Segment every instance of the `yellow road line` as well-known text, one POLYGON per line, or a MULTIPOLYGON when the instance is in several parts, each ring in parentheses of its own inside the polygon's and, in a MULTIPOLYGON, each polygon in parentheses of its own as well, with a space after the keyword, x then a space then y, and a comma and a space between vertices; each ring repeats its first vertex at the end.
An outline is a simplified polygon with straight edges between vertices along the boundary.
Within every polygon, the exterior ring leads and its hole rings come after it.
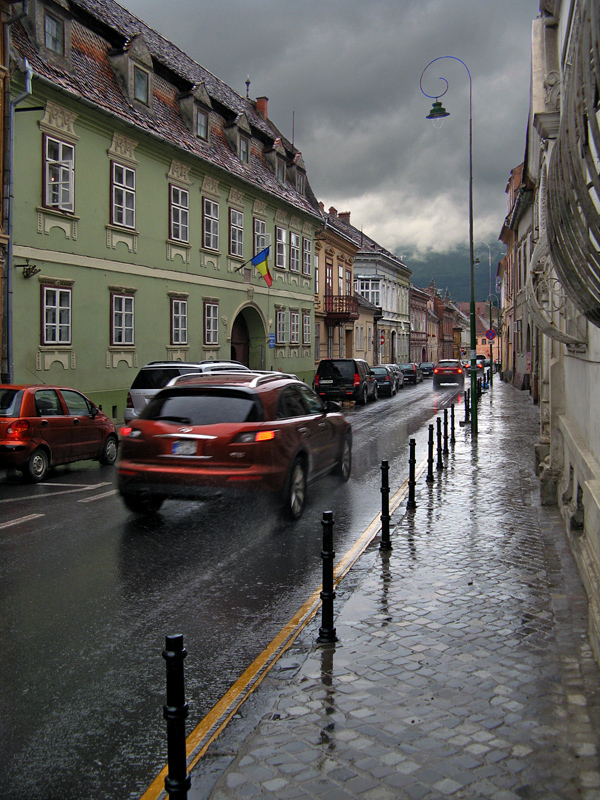
MULTIPOLYGON (((218 738, 240 706, 260 684, 270 670, 315 615, 320 605, 321 586, 318 588, 279 633, 214 706, 187 737, 186 744, 189 771, 198 763, 214 740, 218 738)), ((336 587, 370 543, 380 528, 380 514, 377 514, 361 536, 340 560, 334 570, 334 584, 336 587)), ((165 766, 139 800, 157 800, 164 792, 164 780, 168 773, 168 766, 165 766)), ((408 478, 401 485, 390 499, 390 514, 397 509, 408 490, 408 478)), ((416 477, 420 476, 424 470, 426 461, 424 458, 416 470, 416 477)))

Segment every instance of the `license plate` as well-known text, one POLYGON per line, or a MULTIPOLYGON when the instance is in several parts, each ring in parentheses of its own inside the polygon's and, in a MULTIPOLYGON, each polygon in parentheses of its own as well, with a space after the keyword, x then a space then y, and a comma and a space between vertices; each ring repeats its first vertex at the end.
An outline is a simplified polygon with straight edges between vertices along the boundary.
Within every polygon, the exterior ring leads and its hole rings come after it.
POLYGON ((172 443, 172 454, 177 455, 196 455, 197 451, 197 442, 194 440, 182 439, 184 440, 177 440, 172 443))
POLYGON ((333 380, 329 380, 325 379, 327 380, 321 380, 319 381, 319 385, 328 385, 333 384, 333 380))

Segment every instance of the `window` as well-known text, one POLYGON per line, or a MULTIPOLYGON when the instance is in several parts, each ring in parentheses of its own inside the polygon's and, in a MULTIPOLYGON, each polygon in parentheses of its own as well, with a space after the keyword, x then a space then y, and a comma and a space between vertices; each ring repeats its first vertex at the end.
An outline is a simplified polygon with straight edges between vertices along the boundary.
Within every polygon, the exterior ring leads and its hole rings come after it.
POLYGON ((278 310, 276 314, 276 344, 284 344, 287 340, 287 324, 288 316, 286 310, 278 310))
POLYGON ((208 114, 198 108, 197 112, 196 123, 196 136, 204 140, 208 140, 208 114))
POLYGON ((356 291, 376 306, 380 306, 380 284, 379 279, 357 279, 355 282, 356 291))
POLYGON ((239 144, 239 155, 240 161, 247 164, 249 161, 249 141, 244 137, 240 135, 239 144))
POLYGON ((60 344, 64 345, 71 344, 71 288, 59 288, 44 286, 42 290, 43 294, 43 322, 42 343, 45 345, 60 344))
POLYGON ((292 311, 290 314, 290 344, 299 344, 299 334, 300 314, 296 311, 292 311))
POLYGON ((135 227, 135 171, 112 161, 112 222, 115 224, 133 228, 135 227))
POLYGON ((64 389, 60 390, 67 407, 68 414, 74 416, 82 416, 91 415, 93 407, 89 401, 84 396, 73 390, 64 389))
POLYGON ((314 276, 315 280, 314 285, 314 293, 317 294, 319 293, 319 265, 318 256, 319 255, 315 254, 314 265, 314 276))
POLYGON ((134 99, 146 105, 149 105, 149 77, 147 72, 134 65, 134 99))
POLYGON ((45 194, 44 203, 46 207, 58 209, 62 211, 74 212, 74 147, 59 140, 46 136, 45 141, 45 166, 44 170, 45 182, 45 194))
POLYGON ((263 220, 255 218, 254 221, 254 255, 256 255, 264 250, 267 246, 266 229, 266 222, 263 220))
POLYGON ((170 238, 177 241, 189 243, 189 192, 174 185, 170 185, 170 238))
POLYGON ((302 172, 298 172, 297 179, 297 190, 302 196, 305 192, 305 177, 303 173, 302 172))
POLYGON ((344 293, 344 266, 338 266, 338 295, 343 297, 344 293))
POLYGON ((346 270, 345 292, 347 296, 352 296, 352 274, 351 270, 346 270))
POLYGON ((286 230, 282 228, 276 227, 275 230, 276 247, 275 260, 275 266, 278 268, 285 269, 286 265, 286 251, 287 247, 286 242, 286 230))
POLYGON ((204 341, 205 345, 218 345, 218 314, 219 308, 217 303, 205 302, 204 307, 204 316, 205 320, 204 331, 204 341))
POLYGON ((282 159, 278 158, 276 168, 276 174, 277 180, 281 183, 285 183, 285 164, 282 159))
POLYGON ((219 246, 219 204, 207 198, 204 198, 203 207, 204 211, 203 242, 203 247, 214 250, 218 250, 219 246))
POLYGON ((311 274, 312 253, 311 240, 303 237, 302 248, 302 271, 304 275, 310 276, 311 274))
POLYGON ((300 236, 297 234, 292 232, 290 235, 290 271, 299 272, 300 266, 300 236))
POLYGON ((112 324, 111 345, 134 345, 134 296, 126 295, 112 294, 112 324))
POLYGON ((302 318, 303 326, 303 344, 311 344, 311 317, 309 312, 303 312, 302 318))
POLYGON ((64 24, 61 19, 46 12, 44 23, 44 42, 47 49, 61 56, 64 56, 64 24))
POLYGON ((325 285, 325 295, 333 295, 333 266, 332 262, 326 260, 326 272, 325 276, 326 280, 325 285))
POLYGON ((230 254, 233 256, 243 257, 243 213, 234 209, 230 209, 230 254))
POLYGON ((482 338, 481 340, 481 344, 484 345, 486 345, 488 343, 486 338, 482 338))
POLYGON ((171 298, 171 344, 176 345, 187 345, 188 341, 187 330, 187 300, 171 298))

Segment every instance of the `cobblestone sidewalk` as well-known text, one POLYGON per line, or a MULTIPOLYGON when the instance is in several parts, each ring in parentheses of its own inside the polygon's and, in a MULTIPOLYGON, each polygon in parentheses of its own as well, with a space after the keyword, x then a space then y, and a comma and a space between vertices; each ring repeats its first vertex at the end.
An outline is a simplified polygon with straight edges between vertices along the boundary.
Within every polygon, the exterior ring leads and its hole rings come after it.
MULTIPOLYGON (((293 680, 282 688, 276 704, 249 735, 212 790, 211 800, 235 798, 409 800, 452 798, 508 800, 600 799, 600 676, 586 637, 587 603, 555 509, 542 508, 532 460, 538 413, 528 396, 496 380, 492 392, 481 399, 478 443, 472 444, 469 430, 457 428, 457 440, 432 486, 419 479, 416 511, 407 512, 403 505, 393 521, 392 553, 382 555, 374 546, 362 558, 370 561, 368 570, 348 601, 336 612, 337 645, 314 647, 293 680)), ((190 800, 200 797, 191 787, 190 800)))

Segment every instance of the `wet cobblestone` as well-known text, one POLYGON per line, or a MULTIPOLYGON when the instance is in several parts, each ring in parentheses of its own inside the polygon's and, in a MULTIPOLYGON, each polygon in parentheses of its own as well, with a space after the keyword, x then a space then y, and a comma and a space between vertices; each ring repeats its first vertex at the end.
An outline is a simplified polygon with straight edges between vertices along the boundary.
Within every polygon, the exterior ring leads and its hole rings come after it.
POLYGON ((313 648, 297 675, 282 690, 274 711, 261 720, 212 790, 212 800, 235 798, 290 798, 437 800, 448 798, 600 800, 600 675, 587 640, 587 602, 556 509, 542 507, 532 461, 538 414, 529 397, 496 380, 492 393, 481 398, 478 441, 473 445, 469 430, 457 427, 456 442, 432 485, 419 478, 416 511, 401 509, 393 515, 392 552, 385 554, 372 549, 361 558, 372 560, 371 568, 336 617, 337 645, 313 648))

